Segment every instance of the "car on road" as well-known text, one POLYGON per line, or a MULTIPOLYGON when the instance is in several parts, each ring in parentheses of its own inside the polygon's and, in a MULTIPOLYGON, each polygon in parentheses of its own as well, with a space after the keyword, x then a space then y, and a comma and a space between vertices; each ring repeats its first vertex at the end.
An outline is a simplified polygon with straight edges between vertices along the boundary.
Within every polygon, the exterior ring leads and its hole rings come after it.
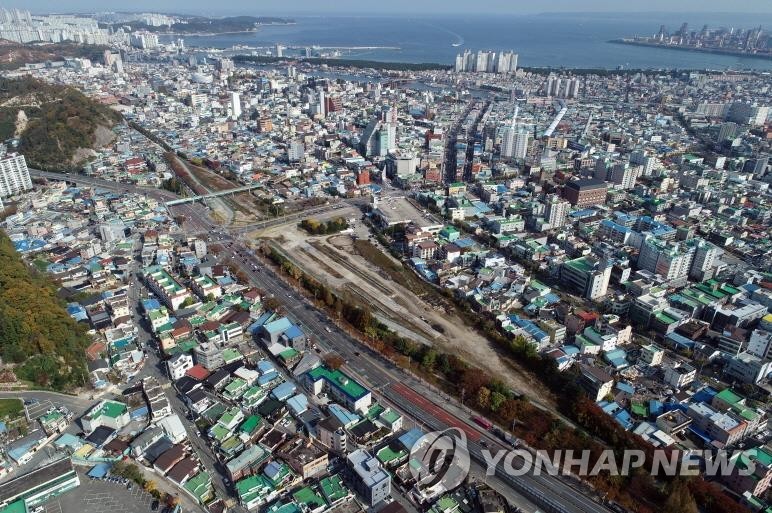
POLYGON ((325 326, 324 329, 329 333, 333 332, 332 331, 330 327, 329 326, 325 326))
POLYGON ((354 351, 354 355, 358 357, 359 356, 361 356, 361 353, 358 351, 354 351))
POLYGON ((151 504, 151 510, 153 511, 157 511, 159 507, 160 504, 158 500, 153 500, 153 502, 151 504))

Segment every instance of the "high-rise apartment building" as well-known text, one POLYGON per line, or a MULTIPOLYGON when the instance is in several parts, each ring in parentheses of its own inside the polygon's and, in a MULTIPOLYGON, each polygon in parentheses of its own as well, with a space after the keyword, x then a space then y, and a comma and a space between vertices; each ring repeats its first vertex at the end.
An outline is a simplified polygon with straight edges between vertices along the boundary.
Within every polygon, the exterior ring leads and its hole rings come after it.
POLYGON ((569 212, 570 204, 556 195, 554 193, 548 197, 544 215, 545 219, 549 224, 551 228, 558 228, 564 226, 569 212))
POLYGON ((32 183, 24 155, 12 153, 13 154, 5 154, 0 157, 0 198, 14 195, 32 189, 32 183))
POLYGON ((242 112, 241 107, 240 95, 236 92, 230 92, 230 110, 232 119, 238 119, 241 115, 242 112))

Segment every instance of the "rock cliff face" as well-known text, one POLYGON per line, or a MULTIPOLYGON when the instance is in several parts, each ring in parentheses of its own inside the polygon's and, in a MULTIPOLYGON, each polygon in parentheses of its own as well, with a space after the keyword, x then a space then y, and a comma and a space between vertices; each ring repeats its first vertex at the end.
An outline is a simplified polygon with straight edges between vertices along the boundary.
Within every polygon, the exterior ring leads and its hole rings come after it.
POLYGON ((93 150, 111 142, 112 138, 111 129, 122 118, 117 112, 92 100, 73 88, 49 84, 30 78, 0 79, 0 140, 16 137, 19 141, 18 150, 26 156, 29 166, 46 170, 63 171, 77 168, 93 154, 93 150))

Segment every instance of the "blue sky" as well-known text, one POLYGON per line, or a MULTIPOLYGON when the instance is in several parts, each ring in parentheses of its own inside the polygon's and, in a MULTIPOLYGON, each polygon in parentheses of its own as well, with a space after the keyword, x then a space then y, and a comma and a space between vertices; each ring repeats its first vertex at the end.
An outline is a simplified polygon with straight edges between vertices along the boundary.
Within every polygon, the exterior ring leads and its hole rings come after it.
POLYGON ((498 13, 579 12, 603 11, 608 12, 689 12, 693 13, 730 11, 734 13, 772 13, 772 0, 735 0, 730 4, 723 0, 552 0, 546 2, 515 0, 479 0, 475 2, 456 0, 388 0, 377 2, 362 0, 260 0, 256 1, 238 0, 222 0, 215 2, 208 0, 134 0, 130 2, 111 0, 61 0, 55 3, 48 0, 0 0, 0 6, 8 8, 23 8, 42 13, 54 10, 61 12, 128 11, 178 12, 182 13, 220 15, 246 14, 255 15, 350 14, 357 15, 380 14, 407 14, 498 13))

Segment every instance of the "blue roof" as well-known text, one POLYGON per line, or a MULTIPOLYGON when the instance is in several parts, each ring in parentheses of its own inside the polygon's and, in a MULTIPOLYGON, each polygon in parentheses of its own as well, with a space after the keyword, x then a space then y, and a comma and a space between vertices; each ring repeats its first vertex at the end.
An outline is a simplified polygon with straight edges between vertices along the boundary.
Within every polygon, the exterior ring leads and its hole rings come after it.
POLYGON ((596 211, 595 209, 583 209, 572 212, 568 215, 571 217, 579 218, 590 217, 594 215, 595 215, 596 211))
POLYGON ((296 392, 296 387, 293 383, 289 382, 283 382, 274 388, 271 393, 274 398, 281 401, 287 400, 290 397, 296 392))
POLYGON ((136 419, 146 417, 148 416, 149 410, 147 406, 143 406, 137 408, 130 412, 130 418, 132 419, 136 419))
POLYGON ((298 394, 291 397, 287 400, 287 404, 290 409, 297 414, 302 413, 308 409, 308 398, 303 394, 298 394))
POLYGON ((330 413, 334 416, 345 426, 350 425, 359 421, 361 417, 355 413, 349 411, 343 407, 335 403, 331 403, 328 407, 330 413))
POLYGON ((264 325, 263 328, 270 334, 281 334, 288 330, 292 325, 291 321, 286 317, 282 317, 269 323, 264 325))
POLYGON ((653 399, 649 401, 649 410, 651 415, 653 416, 657 416, 663 413, 663 406, 661 402, 653 399))
POLYGON ((674 332, 670 332, 666 337, 666 339, 672 342, 677 345, 685 347, 690 349, 694 347, 695 342, 690 339, 679 334, 674 332))
POLYGON ((411 450, 415 444, 424 434, 419 428, 414 428, 401 435, 398 439, 407 450, 411 450))
POLYGON ((146 312, 152 310, 159 309, 161 306, 160 302, 156 299, 152 298, 148 299, 146 299, 142 301, 143 308, 146 312))
POLYGON ((704 387, 695 393, 693 397, 694 402, 698 402, 711 403, 713 398, 717 393, 717 391, 709 387, 704 387))
POLYGON ((621 391, 630 394, 634 394, 635 390, 632 384, 626 383, 621 381, 616 384, 616 388, 621 391))
POLYGON ((274 316, 274 312, 265 312, 255 321, 249 326, 248 331, 253 334, 256 332, 264 325, 274 316))
POLYGON ((622 409, 614 415, 615 420, 625 429, 628 430, 632 428, 634 424, 629 413, 626 410, 622 409))
POLYGON ((272 371, 260 376, 257 381, 259 386, 262 386, 273 381, 274 380, 280 377, 277 371, 272 371))
POLYGON ((303 332, 297 325, 293 325, 282 334, 289 340, 293 340, 295 339, 305 337, 303 332))
POLYGON ((579 348, 573 345, 565 345, 560 348, 568 355, 574 355, 579 354, 580 350, 579 348))
POLYGON ((275 371, 275 367, 271 361, 267 360, 261 360, 257 362, 257 369, 260 374, 265 374, 269 372, 275 371))
POLYGON ((88 472, 88 476, 94 478, 101 478, 107 475, 111 467, 111 465, 107 463, 100 463, 96 465, 88 472))

